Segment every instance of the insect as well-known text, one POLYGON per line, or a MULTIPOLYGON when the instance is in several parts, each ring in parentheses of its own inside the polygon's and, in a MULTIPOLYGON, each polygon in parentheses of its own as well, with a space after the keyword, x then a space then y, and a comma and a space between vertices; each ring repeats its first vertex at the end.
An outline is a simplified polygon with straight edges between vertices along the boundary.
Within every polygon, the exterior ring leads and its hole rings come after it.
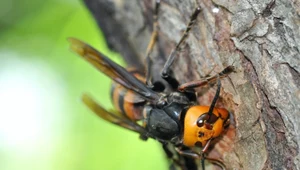
POLYGON ((158 24, 157 19, 159 9, 160 1, 157 0, 154 13, 153 31, 151 37, 146 53, 147 64, 145 77, 141 74, 134 70, 127 70, 114 62, 97 50, 85 43, 75 38, 69 38, 71 50, 80 55, 99 70, 114 81, 111 94, 114 106, 116 107, 117 112, 111 112, 106 110, 91 97, 85 93, 82 97, 83 102, 95 113, 101 118, 114 124, 138 133, 142 139, 152 138, 157 140, 162 143, 167 154, 171 153, 167 147, 168 143, 175 147, 180 160, 176 160, 172 154, 168 155, 175 163, 183 169, 187 169, 188 163, 182 164, 182 159, 187 158, 191 160, 202 159, 202 167, 204 170, 204 160, 206 159, 223 166, 221 162, 205 156, 212 140, 220 136, 229 124, 229 112, 225 109, 215 107, 218 98, 219 98, 221 86, 221 79, 234 71, 234 66, 229 66, 219 73, 211 77, 186 83, 180 85, 173 76, 170 68, 174 61, 176 54, 187 37, 201 10, 198 6, 193 13, 185 31, 176 46, 172 51, 162 69, 161 76, 169 85, 173 92, 166 92, 152 83, 151 67, 153 63, 150 56, 157 39, 158 33, 158 24), (213 83, 217 83, 217 89, 210 106, 204 106, 196 105, 196 97, 195 88, 204 86, 213 83), (200 152, 189 149, 193 147, 203 147, 200 152), (142 124, 137 123, 142 120, 142 124))

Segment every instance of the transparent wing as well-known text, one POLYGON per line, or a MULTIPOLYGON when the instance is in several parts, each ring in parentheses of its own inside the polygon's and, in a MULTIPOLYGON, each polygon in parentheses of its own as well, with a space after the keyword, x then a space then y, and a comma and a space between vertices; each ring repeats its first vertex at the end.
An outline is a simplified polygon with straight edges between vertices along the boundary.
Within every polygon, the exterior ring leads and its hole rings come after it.
POLYGON ((106 56, 87 44, 77 39, 73 38, 69 38, 70 46, 71 50, 75 52, 81 56, 98 69, 116 82, 128 89, 131 90, 140 95, 149 101, 153 100, 157 100, 160 98, 159 94, 150 89, 142 82, 135 77, 125 69, 119 65, 108 58, 106 56))
POLYGON ((131 120, 123 116, 112 113, 106 110, 101 106, 94 100, 89 96, 87 94, 83 94, 82 99, 83 102, 97 115, 101 118, 107 121, 112 123, 130 130, 138 133, 142 135, 146 135, 147 133, 147 132, 142 126, 131 120))

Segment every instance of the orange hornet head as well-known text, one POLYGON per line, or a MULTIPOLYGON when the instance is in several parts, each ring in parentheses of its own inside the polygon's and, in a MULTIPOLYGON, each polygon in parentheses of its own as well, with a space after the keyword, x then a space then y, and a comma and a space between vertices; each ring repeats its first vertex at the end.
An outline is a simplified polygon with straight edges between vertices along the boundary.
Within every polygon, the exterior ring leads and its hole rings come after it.
POLYGON ((227 122, 229 117, 229 113, 226 109, 220 108, 216 108, 213 110, 213 114, 209 117, 208 112, 210 107, 208 106, 191 106, 187 111, 184 120, 184 125, 183 144, 186 146, 190 147, 197 146, 201 145, 200 146, 204 147, 208 141, 209 140, 217 137, 221 135, 227 122), (200 118, 200 122, 199 120, 198 118, 200 118))

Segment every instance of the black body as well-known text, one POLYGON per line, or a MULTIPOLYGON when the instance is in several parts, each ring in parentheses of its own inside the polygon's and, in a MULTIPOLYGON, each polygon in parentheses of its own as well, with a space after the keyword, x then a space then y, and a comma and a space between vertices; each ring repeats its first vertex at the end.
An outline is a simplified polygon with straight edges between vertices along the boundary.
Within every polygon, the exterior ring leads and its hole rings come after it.
POLYGON ((179 144, 181 138, 183 133, 183 121, 185 112, 190 106, 194 104, 195 100, 195 93, 192 95, 189 93, 173 92, 167 96, 160 99, 164 105, 161 108, 156 105, 149 105, 145 107, 145 113, 146 113, 144 121, 145 121, 146 127, 145 127, 150 136, 155 136, 156 139, 160 141, 168 141, 176 145, 179 144))

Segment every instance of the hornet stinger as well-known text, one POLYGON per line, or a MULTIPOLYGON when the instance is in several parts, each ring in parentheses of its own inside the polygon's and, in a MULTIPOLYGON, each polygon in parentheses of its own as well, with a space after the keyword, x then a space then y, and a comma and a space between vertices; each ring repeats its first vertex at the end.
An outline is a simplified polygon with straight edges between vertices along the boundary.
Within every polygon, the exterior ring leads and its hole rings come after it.
MULTIPOLYGON (((229 118, 230 114, 226 109, 214 107, 220 95, 221 83, 221 79, 234 71, 234 66, 229 66, 219 73, 211 77, 186 83, 179 85, 172 74, 171 66, 175 58, 176 54, 179 50, 196 20, 201 8, 197 7, 193 13, 185 31, 180 40, 170 54, 161 72, 162 78, 171 86, 171 92, 167 92, 160 87, 156 87, 157 84, 152 82, 151 67, 153 63, 150 55, 156 42, 158 34, 158 16, 160 1, 157 0, 155 5, 154 14, 153 30, 150 41, 147 48, 146 55, 147 66, 145 75, 133 69, 126 69, 111 60, 100 52, 89 45, 75 38, 69 38, 70 46, 71 50, 78 54, 90 63, 100 71, 109 77, 115 82, 112 84, 111 97, 116 111, 112 112, 106 110, 91 97, 85 93, 82 97, 83 102, 95 113, 101 118, 107 121, 140 134, 141 139, 152 138, 162 143, 164 149, 170 159, 172 159, 174 164, 182 169, 198 169, 196 160, 201 160, 202 168, 204 170, 204 160, 208 160, 224 169, 225 165, 218 159, 210 158, 205 155, 212 140, 223 134, 225 128, 229 126, 230 122, 229 118), (205 106, 197 105, 195 88, 214 83, 218 85, 213 99, 210 106, 205 106), (175 157, 168 147, 170 145, 175 148, 177 156, 175 157), (200 151, 193 150, 194 147, 202 147, 200 151), (139 120, 143 124, 138 124, 139 120)), ((175 170, 175 165, 170 167, 175 170)))

